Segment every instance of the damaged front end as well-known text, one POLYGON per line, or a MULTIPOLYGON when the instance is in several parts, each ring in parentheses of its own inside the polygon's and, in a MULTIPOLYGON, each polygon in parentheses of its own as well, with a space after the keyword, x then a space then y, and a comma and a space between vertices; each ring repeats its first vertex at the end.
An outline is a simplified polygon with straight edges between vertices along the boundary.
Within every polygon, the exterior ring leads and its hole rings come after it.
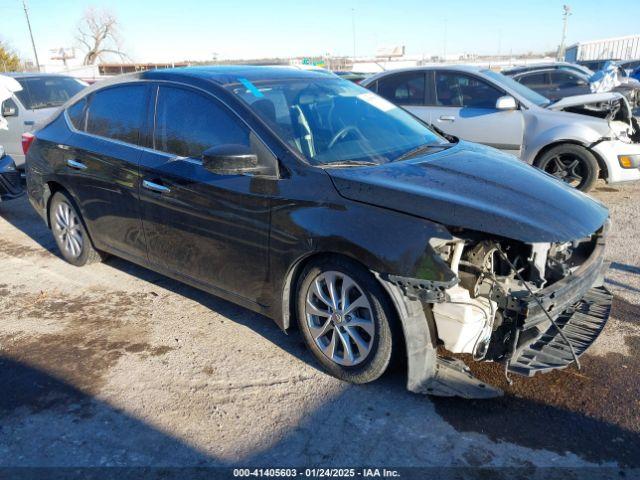
POLYGON ((382 277, 396 304, 402 304, 401 313, 407 344, 409 371, 408 389, 417 393, 470 398, 483 398, 501 395, 501 391, 476 379, 461 360, 438 354, 438 348, 454 354, 470 354, 474 361, 498 362, 504 366, 506 376, 510 373, 528 376, 566 367, 576 360, 597 338, 609 317, 612 296, 603 285, 603 275, 606 268, 604 257, 604 242, 609 222, 589 237, 567 242, 551 243, 527 243, 460 230, 455 233, 455 240, 434 246, 434 251, 447 263, 456 278, 448 282, 431 282, 388 275, 382 277))
POLYGON ((616 139, 628 142, 640 143, 640 124, 637 119, 633 114, 633 109, 637 98, 633 103, 626 97, 619 93, 609 92, 599 94, 583 95, 567 97, 551 104, 547 108, 551 110, 560 111, 590 116, 603 119, 607 121, 610 127, 613 137, 616 139))

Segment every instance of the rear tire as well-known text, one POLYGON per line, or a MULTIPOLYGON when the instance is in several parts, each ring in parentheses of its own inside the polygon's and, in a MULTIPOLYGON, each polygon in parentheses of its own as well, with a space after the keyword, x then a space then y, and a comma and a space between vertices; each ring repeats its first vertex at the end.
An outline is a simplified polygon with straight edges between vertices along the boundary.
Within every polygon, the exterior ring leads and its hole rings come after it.
POLYGON ((62 256, 69 263, 76 266, 83 266, 87 264, 98 262, 102 260, 102 255, 93 246, 90 238, 86 230, 81 216, 73 200, 64 192, 58 191, 53 196, 50 202, 49 211, 49 220, 54 238, 62 256))
POLYGON ((536 161, 535 166, 570 185, 575 188, 584 192, 591 190, 599 177, 599 167, 596 157, 587 149, 579 145, 571 144, 562 144, 552 148, 546 152, 536 161))
POLYGON ((297 318, 299 327, 308 348, 324 369, 336 378, 353 383, 367 383, 378 379, 387 369, 395 352, 401 345, 396 329, 395 312, 383 289, 369 271, 354 262, 340 258, 324 258, 307 265, 300 277, 297 289, 297 318), (332 296, 330 283, 334 284, 332 296))

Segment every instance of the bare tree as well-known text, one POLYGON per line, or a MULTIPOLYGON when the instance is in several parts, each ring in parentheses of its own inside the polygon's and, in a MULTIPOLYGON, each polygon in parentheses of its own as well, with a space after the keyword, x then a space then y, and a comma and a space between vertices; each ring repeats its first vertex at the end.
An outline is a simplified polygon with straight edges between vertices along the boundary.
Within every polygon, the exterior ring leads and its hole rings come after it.
POLYGON ((80 43, 81 47, 85 52, 85 56, 83 62, 84 65, 92 65, 108 54, 119 56, 121 60, 129 57, 122 51, 118 28, 118 21, 115 15, 105 10, 100 10, 90 7, 85 13, 77 28, 76 40, 80 43))

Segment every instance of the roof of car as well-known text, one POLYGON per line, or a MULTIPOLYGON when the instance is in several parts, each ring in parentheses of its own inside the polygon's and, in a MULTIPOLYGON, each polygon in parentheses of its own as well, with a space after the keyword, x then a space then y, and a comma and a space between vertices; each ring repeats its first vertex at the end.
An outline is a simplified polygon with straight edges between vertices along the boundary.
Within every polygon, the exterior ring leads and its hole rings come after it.
POLYGON ((435 65, 415 67, 411 67, 389 70, 387 70, 366 78, 361 84, 364 85, 368 85, 374 81, 390 74, 404 73, 420 71, 442 70, 457 71, 469 73, 480 73, 489 69, 488 67, 473 65, 451 64, 443 64, 439 65, 435 65))
POLYGON ((202 79, 223 85, 225 84, 238 82, 239 77, 251 81, 300 78, 300 79, 336 77, 330 71, 317 69, 307 69, 283 66, 239 66, 208 66, 186 67, 145 71, 141 76, 147 79, 166 79, 171 77, 182 78, 189 77, 202 79))
POLYGON ((512 74, 517 73, 536 70, 547 69, 568 68, 579 69, 580 66, 564 62, 544 62, 546 63, 541 63, 526 65, 522 65, 502 70, 502 73, 508 73, 512 74))

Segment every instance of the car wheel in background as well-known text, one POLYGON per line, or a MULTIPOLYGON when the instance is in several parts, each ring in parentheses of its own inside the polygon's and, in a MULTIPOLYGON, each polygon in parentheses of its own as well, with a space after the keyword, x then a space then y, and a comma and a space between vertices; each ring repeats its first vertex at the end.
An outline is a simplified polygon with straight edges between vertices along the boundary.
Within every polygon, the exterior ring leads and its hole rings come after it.
POLYGON ((51 199, 49 209, 49 219, 54 238, 63 257, 66 261, 76 266, 81 266, 99 261, 103 258, 99 252, 95 250, 87 233, 77 208, 72 200, 64 192, 56 192, 51 199))
POLYGON ((592 188, 597 180, 599 175, 599 166, 596 158, 590 151, 580 145, 570 144, 563 144, 552 148, 543 154, 534 165, 559 179, 580 190, 586 192, 592 188))
POLYGON ((327 371, 339 379, 355 383, 366 383, 378 379, 389 366, 394 350, 400 342, 395 331, 394 311, 385 293, 372 274, 356 263, 340 258, 327 258, 310 264, 303 270, 297 289, 297 320, 307 346, 315 357, 327 371))

